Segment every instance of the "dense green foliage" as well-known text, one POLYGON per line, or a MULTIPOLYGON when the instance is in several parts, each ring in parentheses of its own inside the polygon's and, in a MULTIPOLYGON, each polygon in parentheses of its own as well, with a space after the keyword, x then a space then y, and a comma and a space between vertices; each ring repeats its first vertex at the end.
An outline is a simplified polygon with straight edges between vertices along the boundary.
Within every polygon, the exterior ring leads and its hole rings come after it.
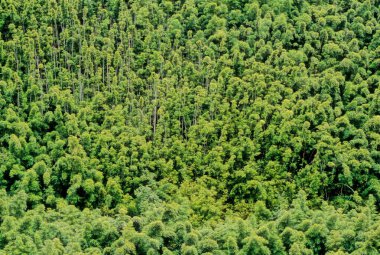
POLYGON ((180 1, 142 0, 2 0, 0 4, 0 239, 0 249, 5 254, 302 254, 378 254, 380 225, 378 210, 380 199, 380 3, 376 0, 275 0, 184 0, 180 1))
POLYGON ((380 249, 379 237, 380 233, 380 221, 373 200, 364 205, 360 200, 355 200, 359 205, 346 213, 324 203, 319 210, 311 210, 307 205, 306 194, 301 192, 290 207, 286 206, 275 213, 269 211, 261 201, 254 206, 255 212, 245 219, 230 215, 218 223, 207 222, 201 228, 190 223, 194 221, 188 201, 182 201, 181 206, 175 202, 163 202, 153 190, 140 190, 137 204, 146 210, 139 216, 130 217, 126 210, 120 210, 111 216, 104 216, 98 209, 94 210, 85 209, 81 211, 64 201, 59 199, 55 210, 45 209, 43 204, 25 212, 27 205, 27 197, 24 191, 12 197, 7 197, 5 193, 0 194, 2 223, 0 229, 0 244, 3 249, 0 254, 92 254, 188 254, 255 254, 259 255, 272 254, 292 254, 296 255, 321 254, 339 255, 348 254, 377 254, 380 249))

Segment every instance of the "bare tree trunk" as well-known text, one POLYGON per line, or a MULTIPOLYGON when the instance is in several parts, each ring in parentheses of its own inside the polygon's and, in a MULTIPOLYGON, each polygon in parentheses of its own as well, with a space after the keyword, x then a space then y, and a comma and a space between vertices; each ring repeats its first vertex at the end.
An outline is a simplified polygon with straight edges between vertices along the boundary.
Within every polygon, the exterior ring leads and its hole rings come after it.
POLYGON ((153 140, 154 138, 156 133, 157 117, 157 107, 158 109, 157 104, 157 87, 154 81, 154 88, 153 86, 154 92, 154 104, 155 104, 153 112, 153 140))

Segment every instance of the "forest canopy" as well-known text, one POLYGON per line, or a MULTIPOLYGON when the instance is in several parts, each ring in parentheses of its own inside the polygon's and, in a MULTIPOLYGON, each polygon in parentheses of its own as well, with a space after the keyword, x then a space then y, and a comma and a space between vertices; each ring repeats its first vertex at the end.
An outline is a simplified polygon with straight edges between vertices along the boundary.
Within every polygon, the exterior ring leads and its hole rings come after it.
POLYGON ((379 254, 380 217, 380 0, 178 0, 2 0, 0 7, 0 254, 265 254, 379 254))

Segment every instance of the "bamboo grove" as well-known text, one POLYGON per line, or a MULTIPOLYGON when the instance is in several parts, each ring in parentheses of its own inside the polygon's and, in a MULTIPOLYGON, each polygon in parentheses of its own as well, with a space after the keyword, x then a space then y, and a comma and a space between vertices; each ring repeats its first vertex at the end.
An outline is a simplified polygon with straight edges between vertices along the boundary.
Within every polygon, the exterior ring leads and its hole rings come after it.
POLYGON ((317 254, 380 254, 380 220, 379 215, 380 189, 380 6, 379 0, 172 0, 1 0, 0 8, 0 254, 317 254))

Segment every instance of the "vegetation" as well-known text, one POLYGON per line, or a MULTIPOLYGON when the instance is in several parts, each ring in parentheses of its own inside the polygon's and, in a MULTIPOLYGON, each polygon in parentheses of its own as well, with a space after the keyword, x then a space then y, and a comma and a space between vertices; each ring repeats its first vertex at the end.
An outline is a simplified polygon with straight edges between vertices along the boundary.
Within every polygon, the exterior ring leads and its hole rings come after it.
POLYGON ((380 196, 380 0, 274 0, 183 0, 179 1, 157 0, 2 0, 0 7, 0 254, 307 254, 378 254, 380 229, 379 206, 380 196))

